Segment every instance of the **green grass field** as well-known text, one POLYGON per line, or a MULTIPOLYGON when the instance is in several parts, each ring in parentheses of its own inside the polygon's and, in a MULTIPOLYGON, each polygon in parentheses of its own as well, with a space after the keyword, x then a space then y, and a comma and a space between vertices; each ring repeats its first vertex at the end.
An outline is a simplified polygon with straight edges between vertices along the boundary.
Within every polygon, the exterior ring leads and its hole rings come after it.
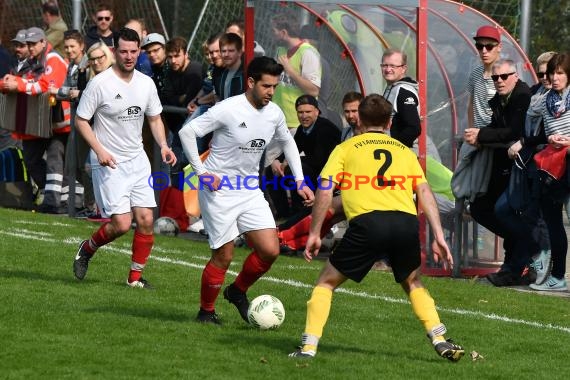
MULTIPOLYGON (((546 379, 563 378, 570 373, 570 298, 547 296, 510 289, 498 289, 475 281, 443 278, 424 278, 452 338, 466 348, 467 354, 459 363, 452 363, 436 356, 402 291, 389 273, 371 272, 362 284, 348 283, 335 294, 330 317, 316 359, 300 361, 286 357, 297 345, 304 326, 306 302, 323 262, 318 260, 310 264, 298 258, 280 257, 268 274, 252 287, 248 295, 272 294, 281 299, 286 309, 286 320, 279 330, 259 331, 245 325, 232 305, 220 297, 216 308, 224 322, 223 326, 202 325, 194 321, 198 307, 201 270, 210 255, 206 243, 158 236, 144 276, 158 289, 151 291, 127 288, 124 284, 130 264, 131 233, 101 249, 92 261, 86 278, 82 283, 73 278, 72 263, 79 242, 94 231, 98 224, 63 217, 0 209, 0 378, 5 379, 262 379, 546 379), (477 351, 484 358, 473 361, 468 354, 477 351)), ((238 249, 225 283, 234 279, 248 250, 238 249)))

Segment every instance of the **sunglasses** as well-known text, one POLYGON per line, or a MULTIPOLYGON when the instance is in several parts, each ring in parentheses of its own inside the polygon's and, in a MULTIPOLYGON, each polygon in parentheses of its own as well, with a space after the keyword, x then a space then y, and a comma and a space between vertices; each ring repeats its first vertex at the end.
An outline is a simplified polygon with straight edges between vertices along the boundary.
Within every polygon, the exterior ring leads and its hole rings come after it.
POLYGON ((493 50, 497 45, 498 47, 498 43, 491 43, 485 44, 479 43, 475 43, 475 46, 478 51, 482 51, 484 47, 487 51, 489 51, 493 50))
POLYGON ((512 73, 508 73, 491 75, 492 80, 495 82, 497 82, 499 78, 503 81, 505 81, 512 75, 517 73, 515 72, 510 72, 512 73))
POLYGON ((100 16, 102 17, 97 17, 98 22, 99 21, 103 21, 103 20, 107 21, 107 22, 111 20, 111 17, 108 16, 104 17, 100 16))
POLYGON ((540 79, 541 79, 547 76, 546 72, 536 72, 537 77, 540 79))

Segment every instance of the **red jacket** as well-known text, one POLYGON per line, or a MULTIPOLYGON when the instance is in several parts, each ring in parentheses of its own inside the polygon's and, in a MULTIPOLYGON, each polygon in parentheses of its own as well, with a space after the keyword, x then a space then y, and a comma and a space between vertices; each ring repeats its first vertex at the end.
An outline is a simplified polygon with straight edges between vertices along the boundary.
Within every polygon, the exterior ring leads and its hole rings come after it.
MULTIPOLYGON (((17 77, 18 86, 17 91, 32 96, 47 92, 51 81, 56 88, 62 87, 66 77, 68 64, 59 54, 52 50, 52 45, 48 42, 45 51, 45 68, 42 74, 35 79, 32 72, 22 77, 17 77)), ((64 115, 64 121, 53 126, 53 132, 58 134, 65 133, 69 133, 70 129, 70 123, 71 115, 69 102, 61 101, 64 115)), ((21 139, 31 139, 36 138, 36 136, 14 133, 14 138, 21 139)))

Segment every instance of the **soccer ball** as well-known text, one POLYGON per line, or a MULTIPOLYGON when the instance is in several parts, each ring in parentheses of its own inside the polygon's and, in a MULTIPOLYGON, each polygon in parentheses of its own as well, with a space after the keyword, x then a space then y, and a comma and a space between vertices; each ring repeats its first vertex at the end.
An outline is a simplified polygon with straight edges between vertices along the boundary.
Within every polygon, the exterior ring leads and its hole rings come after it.
POLYGON ((251 325, 262 330, 273 329, 278 328, 283 322, 285 318, 285 311, 283 305, 279 299, 270 295, 261 295, 251 301, 248 311, 248 319, 251 325))
POLYGON ((179 232, 179 227, 177 223, 173 218, 169 217, 159 217, 154 223, 154 233, 169 236, 177 236, 179 232))

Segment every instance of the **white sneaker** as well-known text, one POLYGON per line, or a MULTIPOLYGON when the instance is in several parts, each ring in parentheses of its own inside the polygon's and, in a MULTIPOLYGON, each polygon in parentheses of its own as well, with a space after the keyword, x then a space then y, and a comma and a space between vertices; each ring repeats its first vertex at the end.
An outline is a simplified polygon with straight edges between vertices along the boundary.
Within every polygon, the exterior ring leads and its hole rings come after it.
POLYGON ((531 265, 536 271, 536 277, 535 284, 538 285, 543 284, 546 280, 551 269, 551 250, 541 250, 537 257, 533 261, 531 265))
POLYGON ((550 274, 543 284, 530 284, 529 287, 534 290, 541 291, 568 291, 567 285, 565 279, 558 279, 550 274))
POLYGON ((198 233, 202 230, 204 229, 204 224, 202 219, 199 219, 193 223, 188 227, 188 231, 198 233))

